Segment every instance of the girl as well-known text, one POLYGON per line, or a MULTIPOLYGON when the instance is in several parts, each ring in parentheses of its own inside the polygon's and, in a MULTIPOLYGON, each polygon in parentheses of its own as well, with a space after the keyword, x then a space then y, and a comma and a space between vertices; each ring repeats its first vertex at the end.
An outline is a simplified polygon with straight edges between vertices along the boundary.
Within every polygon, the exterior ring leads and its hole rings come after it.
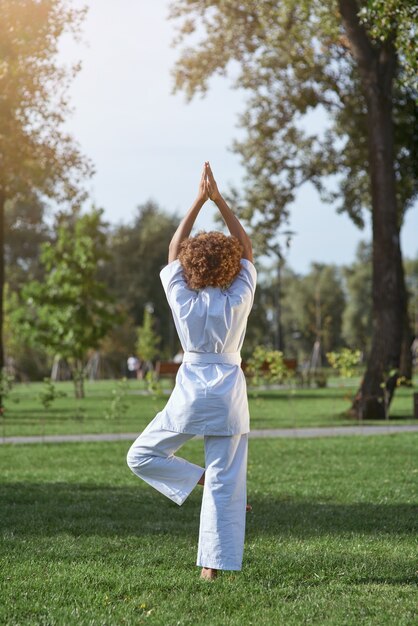
POLYGON ((214 579, 218 570, 241 570, 245 529, 247 444, 249 416, 245 377, 241 368, 240 350, 243 343, 248 315, 252 307, 257 276, 253 261, 251 242, 239 221, 233 214, 217 188, 210 165, 205 162, 197 198, 177 229, 169 245, 168 264, 160 274, 184 353, 183 362, 178 372, 175 387, 166 405, 131 446, 127 458, 128 465, 135 474, 180 506, 198 483, 204 486, 201 513, 197 565, 202 567, 201 578, 214 579), (194 237, 189 236, 197 215, 209 197, 215 202, 230 232, 230 237, 218 232, 201 233, 194 237), (176 456, 175 451, 197 434, 204 435, 205 469, 176 456))

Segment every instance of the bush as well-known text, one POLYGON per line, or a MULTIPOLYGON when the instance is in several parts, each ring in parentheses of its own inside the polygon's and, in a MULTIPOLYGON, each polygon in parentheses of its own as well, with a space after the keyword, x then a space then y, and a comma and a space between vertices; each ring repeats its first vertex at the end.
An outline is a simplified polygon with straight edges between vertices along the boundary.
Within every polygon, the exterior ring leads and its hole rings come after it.
POLYGON ((348 348, 344 348, 339 352, 329 352, 326 354, 328 361, 333 369, 336 370, 341 377, 350 378, 355 374, 355 368, 361 361, 361 350, 352 350, 348 348))
POLYGON ((276 350, 270 350, 264 346, 258 345, 255 349, 251 357, 248 361, 247 372, 251 379, 252 384, 255 386, 266 384, 282 384, 289 381, 294 375, 294 372, 288 369, 284 361, 283 352, 276 350))

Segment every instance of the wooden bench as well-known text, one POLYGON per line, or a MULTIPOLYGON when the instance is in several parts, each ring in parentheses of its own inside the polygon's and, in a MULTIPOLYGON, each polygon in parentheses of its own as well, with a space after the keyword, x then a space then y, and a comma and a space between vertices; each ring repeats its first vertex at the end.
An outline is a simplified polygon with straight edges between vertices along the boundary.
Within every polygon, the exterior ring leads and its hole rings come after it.
POLYGON ((172 361, 157 361, 155 368, 155 372, 158 378, 175 378, 181 363, 177 363, 172 361))
MULTIPOLYGON (((284 364, 288 370, 296 372, 298 366, 297 359, 293 358, 284 358, 283 360, 284 364)), ((269 370, 270 364, 266 361, 265 361, 262 366, 261 370, 264 372, 268 372, 269 370)), ((241 365, 242 368, 245 374, 248 367, 248 363, 244 361, 243 361, 241 365)))

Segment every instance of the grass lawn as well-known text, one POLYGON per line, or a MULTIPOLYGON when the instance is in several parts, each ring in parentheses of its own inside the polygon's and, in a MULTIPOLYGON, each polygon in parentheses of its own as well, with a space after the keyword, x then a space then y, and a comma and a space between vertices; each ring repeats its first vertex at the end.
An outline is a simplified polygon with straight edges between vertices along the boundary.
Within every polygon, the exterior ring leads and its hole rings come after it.
MULTIPOLYGON (((195 566, 201 493, 198 487, 182 507, 176 506, 132 475, 125 464, 126 442, 19 446, 2 446, 0 459, 2 512, 1 519, 1 552, 0 623, 7 625, 113 626, 143 624, 163 626, 321 625, 386 625, 409 626, 417 622, 416 534, 418 530, 416 495, 418 434, 400 434, 381 436, 311 439, 250 440, 249 475, 249 499, 255 510, 247 516, 247 535, 243 572, 225 572, 213 583, 198 580, 199 570, 195 566)), ((202 441, 191 441, 182 450, 183 456, 202 463, 202 441)))
MULTIPOLYGON (((43 383, 16 384, 6 402, 6 411, 0 419, 0 436, 121 432, 140 432, 144 427, 164 405, 168 398, 167 394, 160 398, 145 395, 140 383, 131 380, 124 401, 128 408, 110 419, 104 418, 112 400, 112 391, 117 388, 117 381, 99 381, 86 383, 86 398, 80 401, 74 399, 72 383, 57 383, 57 389, 66 393, 66 397, 58 398, 49 409, 44 409, 39 398, 43 383)), ((333 379, 330 387, 323 389, 296 389, 249 392, 252 428, 274 428, 349 425, 357 422, 345 417, 344 413, 350 406, 350 400, 357 388, 358 380, 344 381, 333 379)), ((413 389, 399 388, 391 407, 391 423, 401 424, 416 423, 412 418, 413 404, 413 389)))

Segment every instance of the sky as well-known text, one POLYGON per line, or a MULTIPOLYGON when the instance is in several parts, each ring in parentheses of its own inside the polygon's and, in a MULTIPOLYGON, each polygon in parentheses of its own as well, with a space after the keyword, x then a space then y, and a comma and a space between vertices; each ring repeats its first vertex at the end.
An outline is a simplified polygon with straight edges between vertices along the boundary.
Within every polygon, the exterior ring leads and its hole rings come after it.
MULTIPOLYGON (((227 190, 231 184, 239 188, 244 174, 238 155, 231 152, 231 142, 243 132, 237 128, 238 116, 244 108, 244 94, 231 88, 231 80, 219 77, 212 80, 206 98, 197 97, 188 104, 183 93, 173 95, 173 79, 171 73, 179 53, 171 44, 175 33, 174 22, 167 20, 169 1, 163 0, 87 0, 89 10, 83 26, 83 41, 78 43, 68 37, 63 40, 60 52, 63 63, 81 60, 82 69, 73 82, 70 91, 73 114, 67 123, 67 127, 95 166, 96 173, 88 185, 92 202, 104 209, 106 219, 113 223, 131 221, 138 205, 152 199, 168 212, 174 212, 182 216, 196 196, 203 161, 210 160, 220 190, 227 190)), ((307 273, 312 262, 348 264, 354 260, 358 241, 370 239, 370 225, 360 232, 346 215, 339 215, 331 205, 321 203, 313 188, 307 185, 300 192, 291 210, 291 222, 285 228, 295 232, 286 260, 292 269, 300 273, 307 273)), ((401 238, 403 254, 410 257, 418 255, 418 209, 416 205, 407 215, 401 238)), ((217 208, 209 201, 203 208, 196 223, 196 229, 218 228, 212 220, 217 208)), ((74 5, 84 5, 80 0, 75 0, 74 5)))

